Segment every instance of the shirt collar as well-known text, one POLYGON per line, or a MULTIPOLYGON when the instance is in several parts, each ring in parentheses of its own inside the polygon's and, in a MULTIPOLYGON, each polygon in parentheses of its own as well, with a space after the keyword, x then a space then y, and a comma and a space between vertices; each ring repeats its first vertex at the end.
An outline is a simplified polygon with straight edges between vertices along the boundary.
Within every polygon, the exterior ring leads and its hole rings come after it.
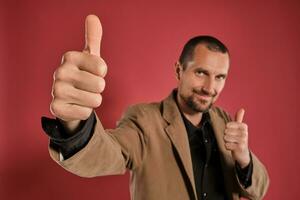
POLYGON ((204 112, 202 116, 202 118, 200 122, 200 127, 195 126, 186 118, 182 112, 181 113, 182 117, 187 130, 187 132, 192 133, 193 133, 198 130, 201 129, 207 125, 211 124, 210 123, 210 117, 208 112, 204 112))

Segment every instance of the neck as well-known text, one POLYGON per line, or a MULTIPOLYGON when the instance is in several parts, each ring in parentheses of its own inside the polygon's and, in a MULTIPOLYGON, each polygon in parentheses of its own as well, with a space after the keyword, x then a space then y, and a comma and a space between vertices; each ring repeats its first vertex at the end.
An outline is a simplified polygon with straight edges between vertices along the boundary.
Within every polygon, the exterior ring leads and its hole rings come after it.
POLYGON ((186 104, 179 95, 178 92, 176 98, 180 110, 183 114, 194 126, 198 127, 200 126, 200 122, 202 118, 203 113, 201 112, 197 112, 193 110, 189 107, 186 104))

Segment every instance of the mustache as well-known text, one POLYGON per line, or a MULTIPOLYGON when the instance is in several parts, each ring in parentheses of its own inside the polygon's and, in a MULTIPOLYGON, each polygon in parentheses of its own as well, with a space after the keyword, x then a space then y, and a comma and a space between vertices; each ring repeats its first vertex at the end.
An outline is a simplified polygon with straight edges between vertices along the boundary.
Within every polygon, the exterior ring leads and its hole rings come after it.
POLYGON ((205 96, 214 97, 217 95, 217 92, 211 93, 203 89, 195 89, 194 87, 193 92, 199 95, 205 96))

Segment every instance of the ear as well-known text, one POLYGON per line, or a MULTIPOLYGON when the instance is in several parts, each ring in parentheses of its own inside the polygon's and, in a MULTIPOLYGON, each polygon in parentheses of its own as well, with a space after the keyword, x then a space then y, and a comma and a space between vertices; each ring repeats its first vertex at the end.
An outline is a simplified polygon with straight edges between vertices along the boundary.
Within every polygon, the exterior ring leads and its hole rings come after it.
POLYGON ((179 80, 180 80, 182 72, 183 68, 182 70, 182 65, 178 62, 180 61, 177 61, 174 66, 175 70, 176 79, 179 80))

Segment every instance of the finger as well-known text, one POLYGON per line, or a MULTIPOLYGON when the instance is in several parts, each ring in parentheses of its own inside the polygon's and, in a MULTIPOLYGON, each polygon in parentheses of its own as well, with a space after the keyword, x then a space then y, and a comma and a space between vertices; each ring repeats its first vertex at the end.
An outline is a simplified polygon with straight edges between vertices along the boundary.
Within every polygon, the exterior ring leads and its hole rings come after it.
POLYGON ((231 136, 225 135, 224 138, 225 143, 237 143, 237 139, 238 140, 236 136, 231 136))
POLYGON ((236 122, 242 123, 245 111, 242 107, 236 114, 236 118, 235 116, 236 122))
POLYGON ((51 113, 58 118, 59 118, 65 121, 80 120, 85 120, 89 117, 93 110, 92 108, 80 106, 81 105, 71 104, 65 103, 64 101, 60 100, 56 100, 51 103, 50 108, 51 113))
POLYGON ((248 125, 244 123, 240 123, 233 121, 232 122, 228 122, 226 125, 226 128, 229 129, 235 129, 244 130, 248 130, 248 125))
POLYGON ((58 81, 62 81, 70 84, 74 86, 75 88, 89 92, 98 93, 104 92, 103 91, 105 87, 105 82, 104 78, 101 77, 85 71, 79 70, 78 69, 75 65, 69 64, 64 64, 64 66, 58 69, 54 74, 54 79, 58 81))
POLYGON ((226 130, 225 128, 224 135, 235 136, 242 136, 246 135, 246 131, 244 131, 236 129, 227 128, 226 130))
POLYGON ((100 47, 102 35, 102 28, 101 23, 99 19, 96 15, 89 15, 86 17, 85 26, 85 47, 84 51, 97 56, 100 56, 100 47))
POLYGON ((88 92, 74 88, 69 88, 68 91, 69 92, 66 98, 67 103, 74 104, 86 107, 95 108, 99 107, 101 105, 102 101, 102 96, 99 94, 88 92))
POLYGON ((226 144, 225 142, 225 147, 227 150, 231 150, 232 151, 238 148, 238 144, 236 143, 227 142, 226 144))
POLYGON ((224 141, 226 142, 237 143, 237 144, 241 143, 245 141, 243 137, 239 135, 233 135, 235 136, 231 135, 225 135, 224 137, 224 141))
MULTIPOLYGON (((95 75, 103 77, 106 75, 107 69, 106 63, 105 63, 103 59, 97 56, 92 55, 83 53, 81 52, 73 51, 69 51, 63 55, 63 66, 71 64, 81 70, 89 72, 95 75)), ((70 66, 65 66, 68 67, 70 66)))
POLYGON ((67 103, 71 104, 75 104, 83 106, 92 108, 96 108, 100 106, 102 101, 102 97, 100 94, 94 93, 89 92, 75 88, 70 84, 65 82, 59 81, 57 81, 55 86, 54 87, 53 91, 55 99, 61 100, 67 103))
POLYGON ((101 77, 97 76, 87 72, 79 70, 76 73, 72 78, 74 79, 73 82, 75 88, 89 92, 96 93, 102 93, 105 87, 105 80, 101 77), (87 80, 89 81, 86 81, 87 80))

